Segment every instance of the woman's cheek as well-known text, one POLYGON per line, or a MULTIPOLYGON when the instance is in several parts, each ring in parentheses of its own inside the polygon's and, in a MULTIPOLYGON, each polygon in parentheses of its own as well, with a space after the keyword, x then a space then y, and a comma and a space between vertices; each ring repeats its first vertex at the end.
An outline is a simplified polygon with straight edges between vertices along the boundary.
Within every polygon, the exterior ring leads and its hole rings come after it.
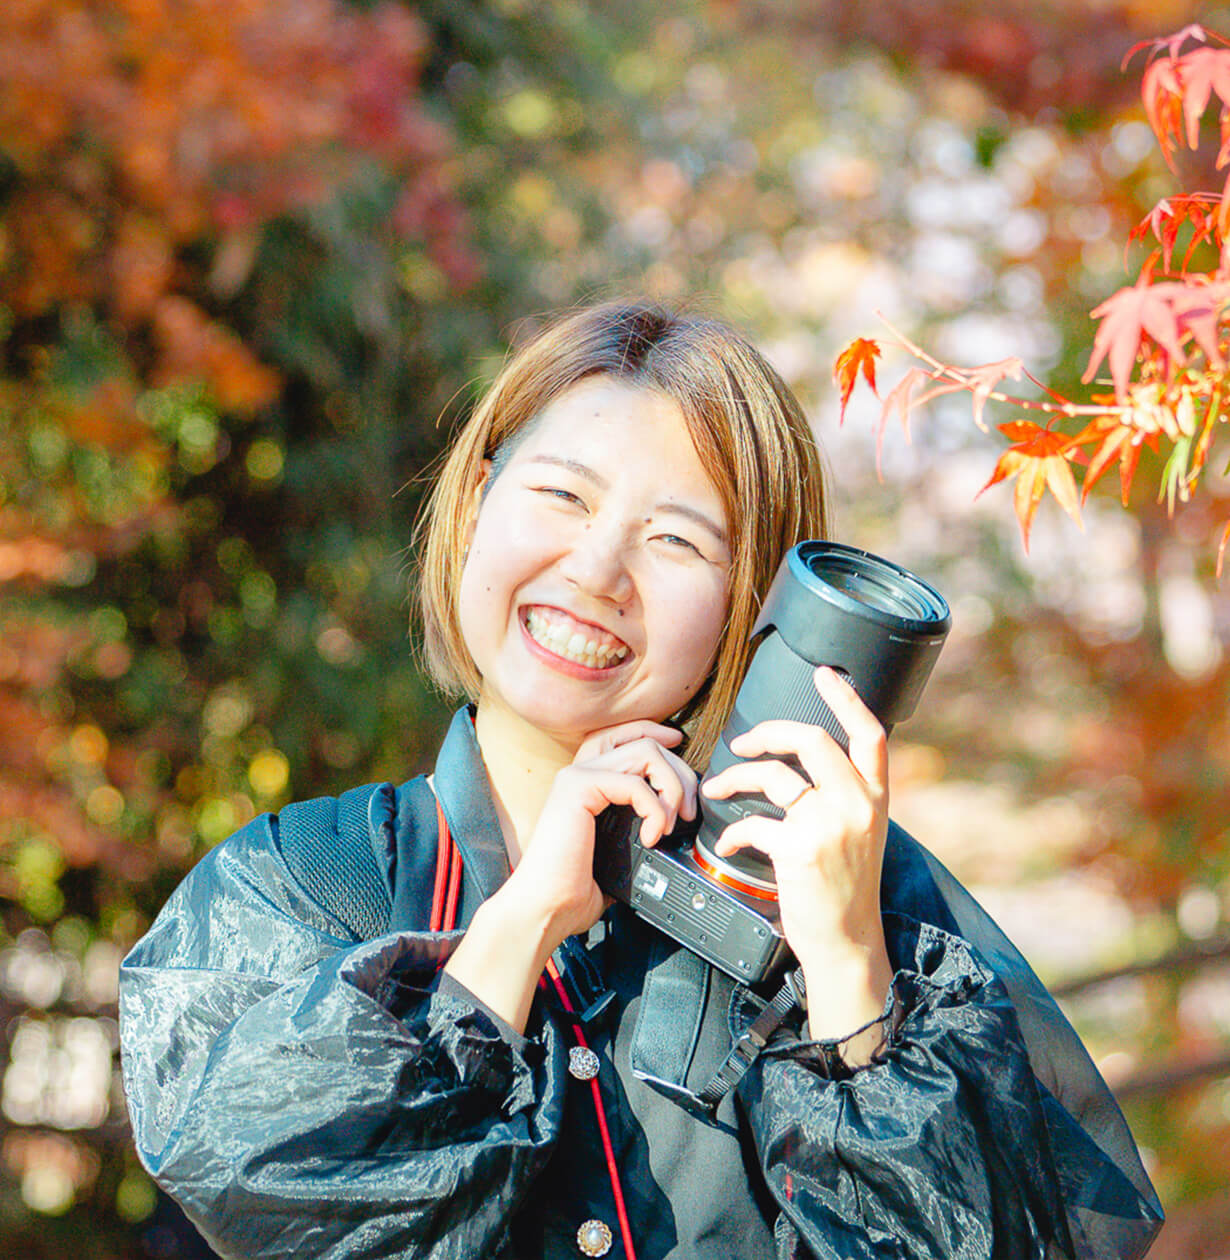
POLYGON ((724 583, 718 590, 709 581, 677 587, 683 597, 675 601, 667 614, 673 631, 678 640, 673 646, 676 659, 685 666, 683 684, 685 701, 698 691, 707 678, 717 654, 728 606, 724 583))

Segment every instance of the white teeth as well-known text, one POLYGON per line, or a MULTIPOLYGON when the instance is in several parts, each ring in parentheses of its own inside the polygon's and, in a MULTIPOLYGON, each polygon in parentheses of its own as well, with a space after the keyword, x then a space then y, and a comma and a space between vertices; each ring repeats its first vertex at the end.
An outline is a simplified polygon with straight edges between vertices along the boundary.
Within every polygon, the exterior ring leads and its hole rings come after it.
POLYGON ((556 654, 594 668, 602 668, 622 660, 628 651, 626 646, 614 647, 591 640, 581 633, 550 620, 535 610, 530 610, 526 616, 526 625, 532 637, 538 642, 556 654))

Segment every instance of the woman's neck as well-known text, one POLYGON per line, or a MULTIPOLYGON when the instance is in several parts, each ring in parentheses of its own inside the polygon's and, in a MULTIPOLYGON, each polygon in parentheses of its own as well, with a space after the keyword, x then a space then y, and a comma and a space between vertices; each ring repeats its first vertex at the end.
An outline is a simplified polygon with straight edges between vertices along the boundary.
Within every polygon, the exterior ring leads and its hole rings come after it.
POLYGON ((528 723, 502 704, 480 696, 475 719, 476 738, 486 767, 511 864, 515 866, 529 843, 540 813, 559 770, 571 763, 576 750, 528 723))

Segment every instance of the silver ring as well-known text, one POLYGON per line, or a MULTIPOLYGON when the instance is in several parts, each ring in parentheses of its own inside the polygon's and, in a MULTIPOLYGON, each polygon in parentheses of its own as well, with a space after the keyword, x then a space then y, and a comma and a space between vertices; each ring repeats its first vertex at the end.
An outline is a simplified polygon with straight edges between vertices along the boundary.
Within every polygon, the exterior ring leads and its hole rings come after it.
POLYGON ((810 792, 817 790, 814 784, 807 784, 784 808, 784 812, 789 812, 802 798, 810 792))

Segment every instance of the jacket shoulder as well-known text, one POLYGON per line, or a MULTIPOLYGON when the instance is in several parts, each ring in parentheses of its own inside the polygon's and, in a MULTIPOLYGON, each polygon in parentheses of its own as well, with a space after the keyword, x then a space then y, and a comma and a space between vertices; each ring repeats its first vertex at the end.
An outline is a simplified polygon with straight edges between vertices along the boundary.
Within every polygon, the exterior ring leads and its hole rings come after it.
POLYGON ((390 844, 396 811, 396 790, 389 782, 354 788, 337 797, 322 797, 289 804, 277 813, 274 829, 276 843, 291 875, 315 901, 361 939, 372 939, 387 932, 391 905, 387 865, 377 857, 390 844))

